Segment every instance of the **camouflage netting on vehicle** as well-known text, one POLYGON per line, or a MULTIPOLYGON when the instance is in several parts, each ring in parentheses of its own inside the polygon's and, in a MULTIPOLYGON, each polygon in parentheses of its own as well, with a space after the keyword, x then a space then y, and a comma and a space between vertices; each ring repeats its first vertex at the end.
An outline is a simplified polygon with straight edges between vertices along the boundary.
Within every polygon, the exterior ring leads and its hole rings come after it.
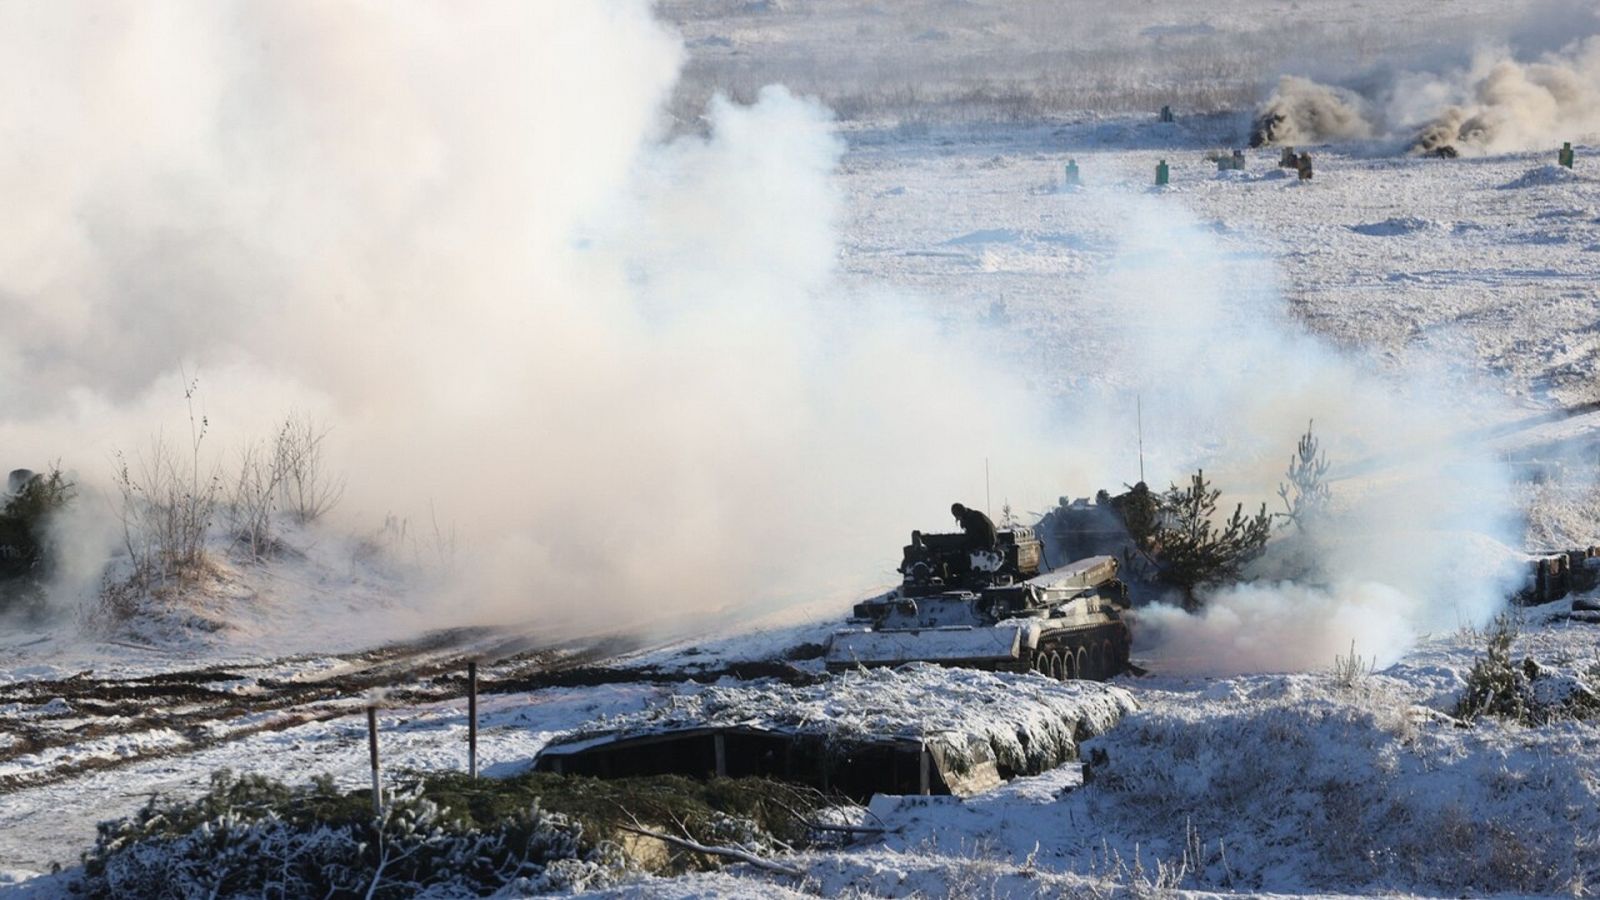
POLYGON ((562 742, 566 747, 587 741, 620 740, 683 729, 735 727, 820 738, 833 745, 902 740, 927 741, 958 766, 974 740, 991 746, 996 763, 1016 773, 1037 773, 1076 757, 1078 742, 1106 731, 1138 706, 1129 691, 1102 683, 1082 681, 1060 682, 1035 674, 996 673, 915 663, 892 669, 852 670, 810 685, 791 685, 769 680, 736 684, 686 685, 654 707, 638 713, 597 722, 595 727, 562 742))

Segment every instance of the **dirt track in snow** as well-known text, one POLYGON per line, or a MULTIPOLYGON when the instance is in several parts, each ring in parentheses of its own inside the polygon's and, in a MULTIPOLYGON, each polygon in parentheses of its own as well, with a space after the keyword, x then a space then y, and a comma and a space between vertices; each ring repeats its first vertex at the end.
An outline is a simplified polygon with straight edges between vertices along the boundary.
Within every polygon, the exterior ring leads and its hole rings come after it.
POLYGON ((157 756, 190 753, 250 735, 341 716, 377 697, 384 703, 416 704, 464 696, 468 660, 492 661, 492 676, 481 680, 481 690, 492 693, 503 680, 526 684, 627 650, 623 642, 605 641, 586 646, 530 646, 527 637, 474 628, 452 629, 366 651, 319 657, 292 657, 250 666, 212 666, 127 678, 97 677, 87 672, 65 678, 20 681, 0 687, 0 733, 10 737, 0 748, 0 795, 16 789, 55 782, 86 771, 109 768, 157 756))

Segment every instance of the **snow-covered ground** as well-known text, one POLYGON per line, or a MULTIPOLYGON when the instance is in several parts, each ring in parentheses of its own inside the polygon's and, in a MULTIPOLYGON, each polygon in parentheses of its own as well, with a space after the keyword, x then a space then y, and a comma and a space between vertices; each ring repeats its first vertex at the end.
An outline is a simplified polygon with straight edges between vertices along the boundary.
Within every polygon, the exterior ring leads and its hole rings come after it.
MULTIPOLYGON (((1097 759, 1086 776, 1076 762, 969 799, 879 797, 872 805, 873 824, 889 831, 849 849, 805 855, 800 861, 812 879, 785 887, 830 896, 846 888, 889 895, 963 895, 972 890, 1030 894, 1033 885, 1084 889, 1108 878, 1158 883, 1163 866, 1172 885, 1193 889, 1280 892, 1572 891, 1597 875, 1591 847, 1600 831, 1599 727, 1593 722, 1527 727, 1484 720, 1469 729, 1449 716, 1468 670, 1483 653, 1480 633, 1431 635, 1399 665, 1343 681, 1330 672, 1226 678, 1118 678, 1140 708, 1082 749, 1097 759)), ((365 724, 354 709, 347 715, 249 735, 220 746, 159 756, 8 794, 0 814, 0 855, 9 870, 44 872, 53 862, 71 866, 101 817, 131 811, 154 792, 193 793, 216 768, 246 769, 293 781, 324 771, 350 789, 366 783, 365 724)), ((747 698, 783 688, 756 682, 747 688, 658 683, 631 683, 486 695, 481 702, 481 752, 486 775, 521 772, 545 744, 604 724, 714 700, 722 690, 747 698)), ((466 720, 462 700, 391 704, 380 717, 385 764, 391 771, 464 769, 466 720)), ((1559 619, 1569 603, 1529 610, 1512 653, 1571 668, 1598 663, 1596 626, 1559 619)), ((703 891, 759 894, 779 886, 747 873, 648 885, 654 896, 701 896, 703 891)), ((837 715, 875 718, 896 695, 887 691, 837 715)))
MULTIPOLYGON (((1238 261, 1239 277, 1273 276, 1288 308, 1307 328, 1342 346, 1369 352, 1378 365, 1400 366, 1419 354, 1445 349, 1473 368, 1502 377, 1504 386, 1533 405, 1577 405, 1597 400, 1594 277, 1600 273, 1600 171, 1559 169, 1553 150, 1472 160, 1369 157, 1357 148, 1316 150, 1314 181, 1304 185, 1278 166, 1278 148, 1247 151, 1245 171, 1219 173, 1204 153, 1240 144, 1244 120, 1224 118, 1172 125, 1136 120, 1107 125, 965 129, 906 135, 867 129, 854 133, 841 177, 852 197, 842 264, 859 282, 912 289, 952 318, 995 321, 1000 341, 1029 340, 1025 354, 1044 361, 1049 378, 1051 359, 1094 351, 1118 315, 1095 291, 1125 236, 1117 211, 1148 201, 1194 221, 1219 252, 1238 261), (1084 187, 1059 190, 1068 158, 1078 161, 1084 187), (1165 159, 1173 182, 1159 193, 1152 189, 1157 161, 1165 159)), ((1080 361, 1054 368, 1082 372, 1080 361)))

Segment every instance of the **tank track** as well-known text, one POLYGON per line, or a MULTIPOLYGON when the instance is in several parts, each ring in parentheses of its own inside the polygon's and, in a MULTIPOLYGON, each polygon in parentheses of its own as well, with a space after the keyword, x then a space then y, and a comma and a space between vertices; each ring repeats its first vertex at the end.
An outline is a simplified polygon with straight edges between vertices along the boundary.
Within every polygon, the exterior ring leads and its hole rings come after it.
POLYGON ((1035 671, 1058 680, 1078 679, 1104 681, 1128 669, 1131 640, 1127 627, 1119 621, 1086 629, 1041 635, 1037 648, 1024 658, 1020 671, 1035 671))

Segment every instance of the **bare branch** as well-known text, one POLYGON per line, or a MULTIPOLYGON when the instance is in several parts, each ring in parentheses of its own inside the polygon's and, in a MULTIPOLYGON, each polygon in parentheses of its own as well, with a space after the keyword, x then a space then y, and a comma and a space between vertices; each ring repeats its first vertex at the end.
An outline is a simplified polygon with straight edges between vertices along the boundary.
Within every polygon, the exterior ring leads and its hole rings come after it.
POLYGON ((706 845, 686 838, 682 838, 641 827, 619 825, 618 829, 656 839, 678 848, 709 855, 735 859, 761 869, 797 878, 804 878, 805 872, 795 867, 787 866, 740 849, 732 847, 706 845))

